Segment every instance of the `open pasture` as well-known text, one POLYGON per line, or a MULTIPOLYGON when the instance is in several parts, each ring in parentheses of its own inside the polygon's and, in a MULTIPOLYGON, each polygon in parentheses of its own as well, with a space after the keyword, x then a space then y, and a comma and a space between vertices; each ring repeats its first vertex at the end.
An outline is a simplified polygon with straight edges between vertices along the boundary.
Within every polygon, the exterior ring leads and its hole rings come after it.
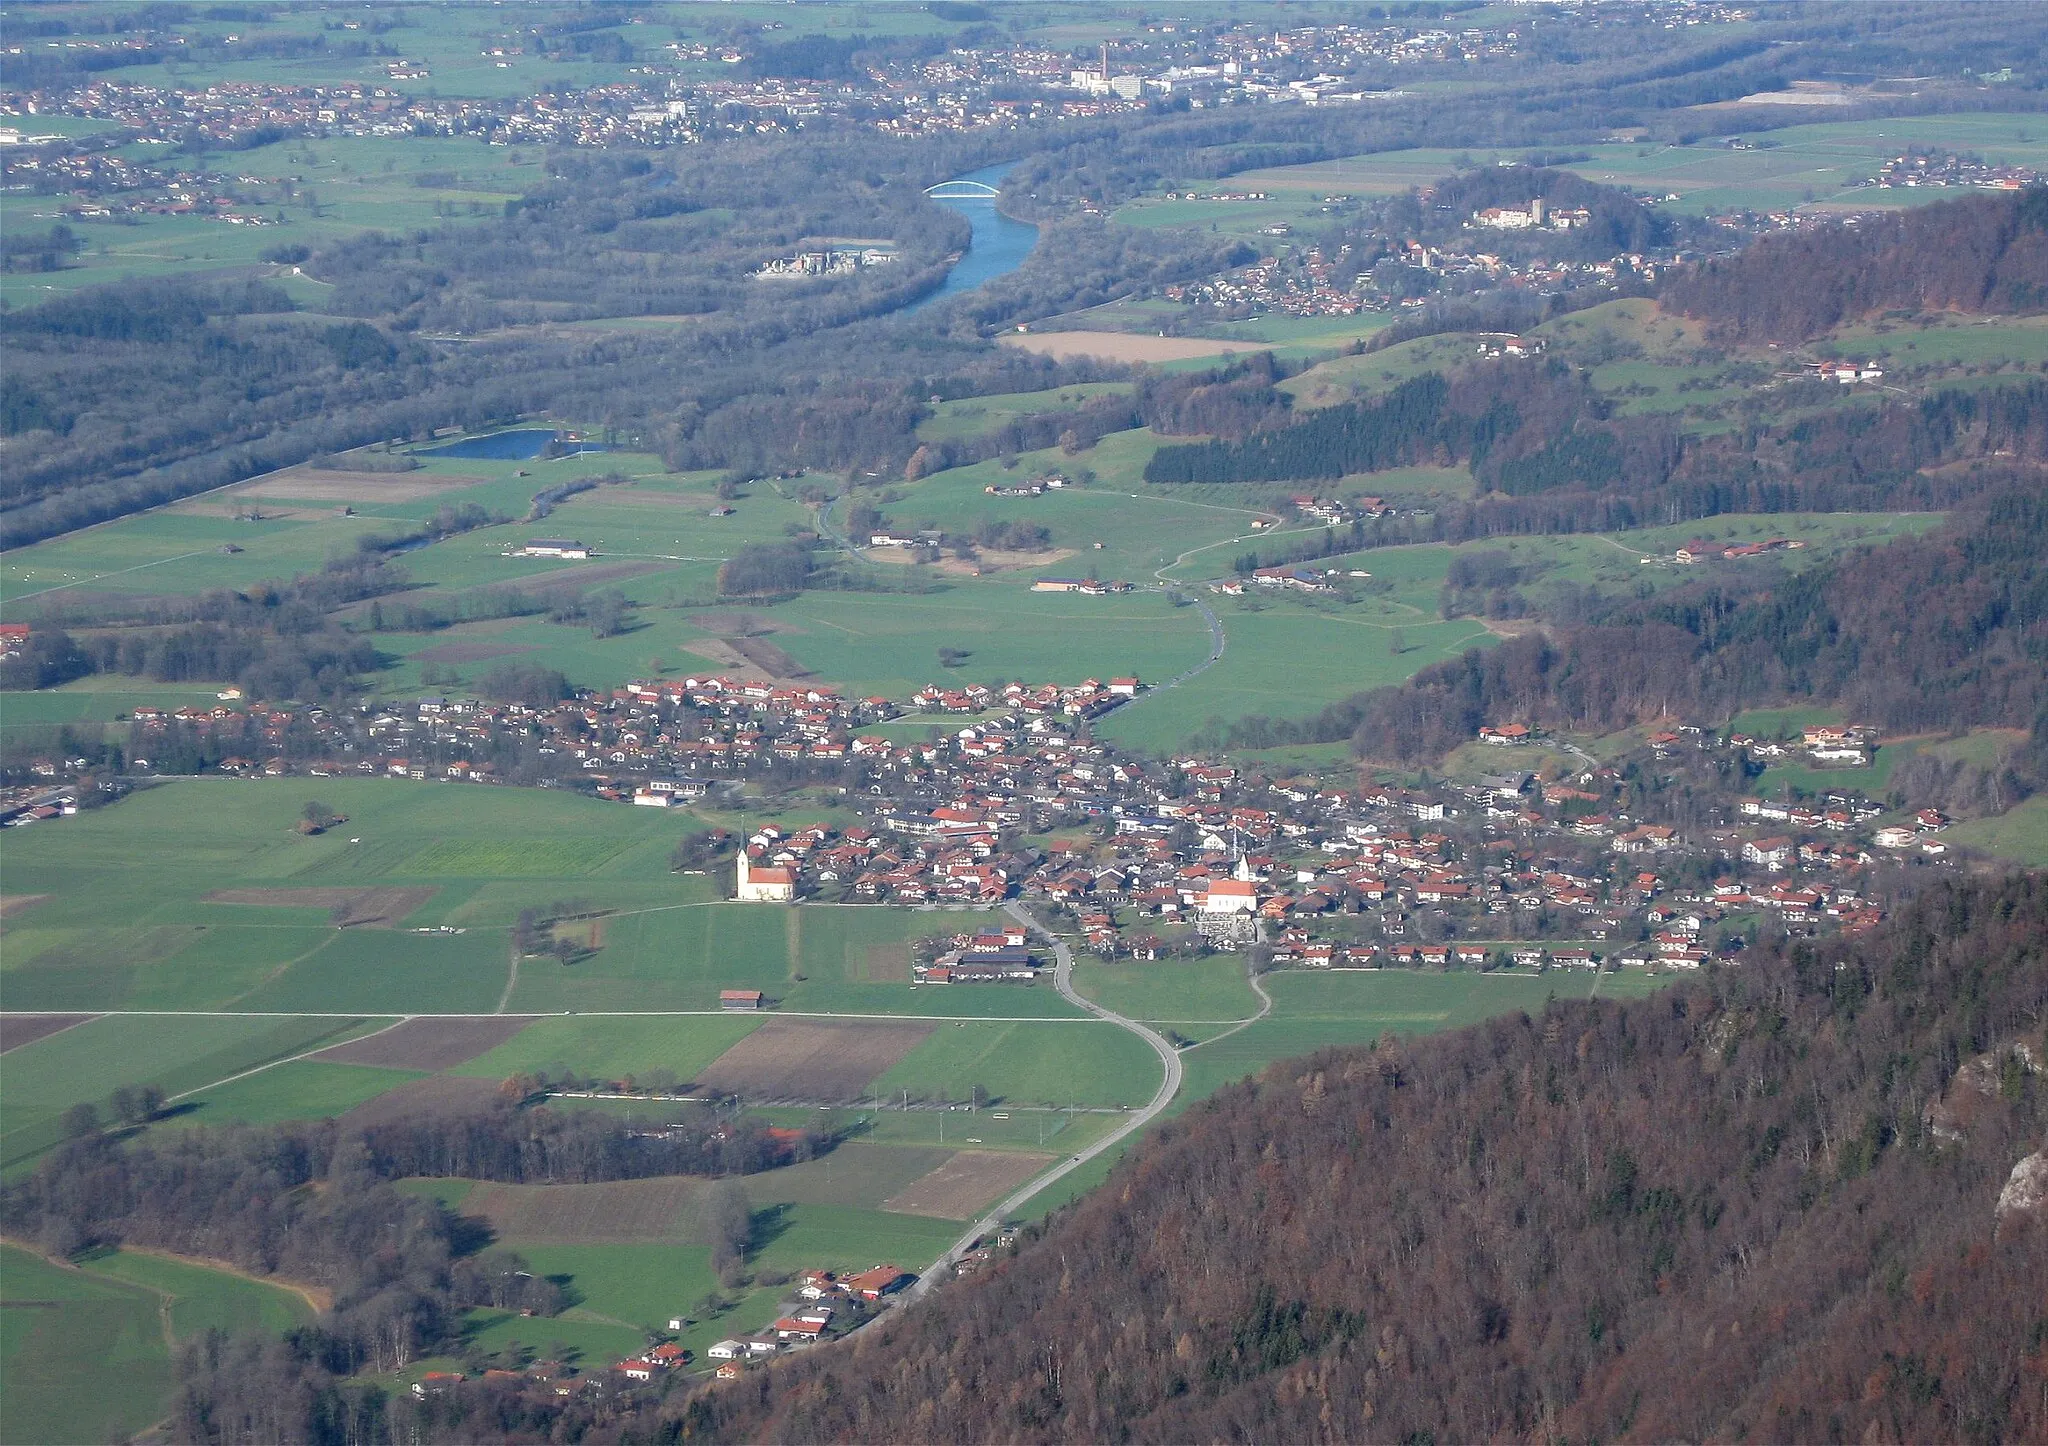
MULTIPOLYGON (((434 1013, 531 1014, 716 1010, 721 988, 761 988, 793 1011, 1064 1016, 1073 1012, 1051 989, 920 990, 904 982, 902 964, 910 940, 979 926, 985 914, 816 905, 782 909, 715 901, 705 879, 672 874, 668 857, 677 838, 700 822, 684 812, 635 809, 558 791, 334 778, 172 780, 111 807, 8 836, 8 888, 47 897, 8 926, 0 985, 11 1007, 83 1014, 106 1009, 262 1009, 389 1016, 434 1013), (519 962, 515 981, 508 932, 520 909, 562 901, 605 912, 602 947, 568 966, 540 957, 519 962), (438 889, 395 929, 335 928, 327 889, 392 891, 438 889), (311 838, 294 828, 309 797, 348 817, 348 823, 311 838), (223 889, 266 899, 271 907, 207 901, 223 889), (176 837, 176 848, 146 842, 176 837)), ((561 1062, 550 1044, 533 1065, 561 1062)))
POLYGON ((27 692, 0 692, 0 735, 11 747, 23 734, 54 734, 56 729, 67 724, 102 724, 115 721, 139 706, 212 708, 217 702, 215 688, 150 683, 146 680, 95 676, 55 689, 27 692))
POLYGON ((106 1116, 106 1097, 122 1085, 154 1085, 172 1099, 319 1046, 321 1042, 364 1028, 364 1021, 350 1018, 296 1018, 213 1016, 104 1016, 46 1036, 0 1055, 0 1165, 12 1164, 48 1148, 60 1138, 59 1118, 74 1104, 93 1104, 106 1116))
MULTIPOLYGON (((948 1160, 950 1151, 934 1146, 877 1144, 864 1139, 848 1141, 814 1159, 744 1178, 743 1185, 756 1208, 774 1205, 809 1205, 880 1209, 885 1201, 948 1160)), ((832 1116, 813 1111, 810 1123, 832 1116)), ((785 1117, 794 1119, 797 1112, 782 1112, 785 1117)))
POLYGON ((1402 681, 1425 666, 1451 658, 1466 648, 1489 646, 1496 639, 1482 624, 1467 618, 1443 623, 1426 614, 1377 616, 1378 608, 1358 617, 1344 610, 1319 611, 1279 604, 1268 609, 1218 608, 1228 640, 1224 657, 1213 666, 1175 688, 1147 696, 1104 719, 1097 732, 1130 748, 1169 749, 1202 732, 1254 714, 1299 719, 1358 691, 1402 681))
POLYGON ((395 1014, 414 1012, 489 1013, 501 996, 508 973, 508 948, 504 937, 493 932, 456 935, 337 930, 324 945, 295 960, 236 1002, 238 1007, 290 1013, 312 1013, 340 1008, 367 1013, 395 1014))
MULTIPOLYGON (((506 1351, 516 1358, 557 1360, 587 1373, 596 1373, 645 1349, 646 1337, 640 1327, 623 1325, 582 1308, 553 1317, 528 1317, 512 1311, 477 1308, 462 1317, 462 1345, 492 1355, 506 1351)), ((451 1357, 414 1362, 413 1372, 462 1369, 463 1359, 451 1357)))
MULTIPOLYGON (((484 146, 468 139, 393 137, 304 138, 239 153, 234 162, 243 194, 272 226, 229 225, 204 216, 145 216, 71 222, 86 244, 66 269, 48 273, 10 273, 0 278, 0 293, 13 305, 31 305, 56 295, 117 281, 185 276, 255 276, 274 280, 305 302, 327 289, 262 256, 280 244, 321 245, 371 229, 406 230, 440 224, 446 216, 495 215, 542 176, 539 150, 484 146)), ((354 78, 386 84, 383 59, 332 56, 294 60, 266 59, 236 66, 151 66, 126 68, 123 79, 134 84, 205 85, 202 74, 229 81, 291 72, 308 80, 354 78)), ((52 207, 47 197, 17 195, 0 198, 0 225, 40 228, 52 207)), ((135 147, 131 152, 152 165, 201 170, 219 166, 218 156, 181 160, 153 147, 135 147)), ((511 72, 489 71, 502 91, 511 72)), ((9 125, 58 118, 9 117, 9 125)), ((473 48, 465 60, 479 63, 473 48)))
POLYGON ((1049 390, 977 396, 940 402, 931 406, 931 414, 918 428, 919 437, 928 441, 981 436, 1021 416, 1074 408, 1100 396, 1128 394, 1133 384, 1125 382, 1073 383, 1049 390))
MULTIPOLYGON (((632 453, 590 453, 552 461, 424 460, 418 470, 392 473, 287 469, 11 551, 0 562, 0 599, 14 607, 34 600, 43 611, 61 605, 90 612, 109 593, 115 599, 191 595, 214 588, 238 589, 318 570, 330 556, 353 554, 360 538, 391 535, 417 527, 444 505, 475 504, 509 519, 524 516, 533 494, 555 482, 616 472, 637 476, 663 472, 659 459, 632 453)), ((509 582, 558 584, 575 564, 503 557, 523 537, 549 530, 515 523, 457 535, 407 554, 402 563, 407 575, 430 590, 509 582)), ((641 557, 635 573, 660 570, 661 560, 641 557)))
POLYGON ((698 1090, 756 1099, 841 1100, 863 1097, 869 1084, 903 1058, 934 1030, 929 1022, 886 1024, 772 1019, 744 1037, 696 1076, 698 1090))
POLYGON ((2048 867, 2048 795, 2037 795, 2001 815, 1966 821, 1953 826, 1945 836, 1953 842, 2026 867, 2048 867))
POLYGON ((1105 962, 1083 954, 1076 956, 1075 985, 1087 998, 1135 1019, 1173 1023, 1232 1021, 1249 1017, 1257 1011, 1258 1001, 1247 983, 1245 961, 1237 955, 1221 955, 1191 960, 1175 959, 1147 961, 1124 958, 1105 962))
POLYGON ((2037 371, 2048 358, 2048 317, 1995 317, 1937 316, 1906 322, 1888 320, 1840 328, 1813 350, 1860 361, 1873 358, 1883 364, 1888 378, 1942 375, 1964 369, 2037 371))
MULTIPOLYGON (((620 1243, 706 1244, 698 1198, 711 1182, 688 1175, 579 1185, 524 1185, 460 1181, 442 1182, 460 1190, 434 1189, 449 1207, 486 1220, 501 1239, 535 1243, 578 1245, 620 1243)), ((797 1205, 875 1209, 946 1163, 954 1152, 934 1146, 878 1144, 857 1140, 844 1143, 816 1159, 743 1177, 739 1181, 756 1209, 797 1205)), ((648 1104, 648 1117, 660 1119, 661 1104, 648 1104)))
MULTIPOLYGON (((1122 1112, 1111 1108, 1004 1106, 999 1103, 984 1109, 907 1109, 885 1107, 834 1111, 758 1110, 762 1118, 786 1125, 825 1121, 856 1130, 858 1143, 938 1152, 926 1170, 953 1150, 968 1148, 1039 1153, 1077 1150, 1096 1139, 1121 1119, 1122 1112)), ((892 1194, 924 1171, 919 1169, 884 1194, 892 1194)))
POLYGON ((238 520, 218 508, 188 502, 123 518, 8 552, 0 562, 0 599, 12 608, 38 599, 45 613, 60 594, 85 595, 63 599, 70 606, 90 606, 93 593, 128 597, 186 595, 217 587, 244 589, 264 581, 316 570, 333 550, 354 549, 357 539, 385 526, 370 517, 346 519, 331 511, 317 520, 299 514, 266 516, 261 520, 238 520))
MULTIPOLYGON (((1206 652, 1206 627, 1193 609, 1176 609, 1155 592, 1108 597, 1032 593, 1030 571, 958 583, 931 595, 804 594, 777 611, 800 622, 803 632, 777 639, 780 646, 822 679, 837 682, 854 693, 904 697, 930 682, 1026 679, 1067 683, 1128 673, 1153 680, 1193 666, 1206 652), (970 655, 960 668, 944 669, 936 658, 939 647, 952 647, 970 655)), ((1073 558, 1047 575, 1085 573, 1073 558)))
POLYGON ((421 1071, 332 1062, 319 1056, 293 1060, 203 1091, 182 1102, 190 1112, 179 1119, 202 1125, 233 1123, 255 1125, 339 1117, 423 1075, 421 1071))
POLYGON ((790 1013, 1067 1015, 1073 1011, 1051 991, 1034 989, 968 990, 916 989, 873 967, 877 949, 893 949, 923 934, 974 928, 989 916, 970 913, 921 914, 875 907, 845 907, 812 904, 789 909, 725 902, 655 906, 618 912, 607 920, 604 948, 568 968, 543 960, 523 965, 510 1007, 511 1012, 717 1010, 721 989, 759 989, 790 1013))
POLYGON ((756 1247, 749 1258, 759 1266, 793 1272, 808 1268, 827 1268, 843 1273, 891 1261, 915 1272, 940 1255, 958 1234, 957 1223, 878 1210, 797 1204, 756 1212, 756 1247))
MULTIPOLYGON (((706 1246, 610 1243, 593 1245, 527 1244, 508 1240, 538 1274, 565 1280, 575 1303, 564 1317, 659 1330, 675 1315, 685 1314, 717 1285, 706 1246)), ((531 1342, 544 1341, 551 1322, 540 1318, 519 1322, 526 1329, 521 1338, 531 1342)))
POLYGON ((1242 539, 1257 519, 1272 516, 1252 490, 1152 486, 1142 482, 1142 469, 1151 452, 1151 433, 1142 430, 1108 436, 1096 447, 1069 459, 1058 449, 1022 454, 1010 470, 994 459, 935 474, 904 489, 906 496, 886 510, 897 524, 970 535, 990 521, 1042 526, 1049 531, 1051 552, 1040 562, 1024 556, 1006 558, 1009 577, 975 586, 956 585, 947 596, 973 597, 990 587, 1009 597, 1036 576, 1069 576, 1090 571, 1143 584, 1186 552, 1242 539), (986 495, 989 485, 1011 485, 1049 469, 1072 476, 1083 470, 1097 474, 1091 485, 1049 491, 1037 497, 1002 498, 986 495))
POLYGON ((314 1320, 313 1305, 299 1292, 287 1286, 253 1278, 242 1273, 152 1251, 125 1248, 96 1252, 80 1259, 80 1266, 92 1275, 137 1286, 163 1297, 168 1306, 167 1324, 172 1337, 181 1342, 211 1329, 232 1332, 256 1329, 281 1333, 314 1320))
POLYGON ((436 890, 430 887, 420 888, 355 889, 314 887, 301 889, 222 889, 204 896, 203 902, 268 908, 328 910, 329 920, 337 927, 393 927, 431 899, 436 890))
POLYGON ((1008 1104, 1103 1106, 1136 1105, 1148 1099, 1159 1083, 1160 1065, 1149 1047, 1125 1030, 1093 1021, 1030 1023, 962 1021, 942 1025, 870 1083, 875 1096, 887 1102, 907 1092, 913 1098, 962 1101, 971 1099, 977 1086, 985 1090, 996 1109, 1008 1104))
POLYGON ((476 476, 423 471, 392 472, 329 470, 301 466, 270 474, 230 491, 233 497, 272 499, 324 504, 360 505, 374 508, 389 504, 407 503, 481 483, 488 479, 476 476))

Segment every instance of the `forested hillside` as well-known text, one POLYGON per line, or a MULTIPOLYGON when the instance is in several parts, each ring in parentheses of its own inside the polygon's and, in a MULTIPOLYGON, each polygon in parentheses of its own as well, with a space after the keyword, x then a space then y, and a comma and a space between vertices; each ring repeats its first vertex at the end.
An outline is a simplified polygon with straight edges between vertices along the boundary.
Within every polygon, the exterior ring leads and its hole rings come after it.
POLYGON ((2001 1189, 2047 1128, 2048 882, 2018 879, 1926 894, 1876 935, 1774 954, 1626 1006, 1574 1002, 1448 1035, 1287 1062, 1198 1106, 988 1277, 941 1293, 842 1350, 819 1351, 700 1398, 676 1414, 686 1440, 1469 1440, 1496 1439, 2021 1440, 2048 1434, 2048 1218, 2001 1189))
POLYGON ((1667 283, 1660 298, 1664 308, 1706 322, 1715 339, 1733 342, 1794 343, 1815 337, 1842 323, 1894 308, 2030 315, 2048 308, 2048 191, 2037 188, 2016 196, 1978 197, 1765 238, 1738 255, 1707 261, 1667 283))
POLYGON ((1896 731, 1985 726, 2033 730, 2034 744, 2018 756, 2028 775, 2011 781, 2021 791, 2048 781, 2048 500, 2034 481, 2008 479, 2008 486, 1959 506, 1948 526, 1927 536, 1862 550, 1793 576, 1714 577, 1643 600, 1581 597, 1582 620, 1551 625, 1423 670, 1405 683, 1361 693, 1299 723, 1253 718, 1238 723, 1235 737, 1245 746, 1348 738, 1364 759, 1409 765, 1432 763, 1486 726, 1511 722, 1597 734, 1657 721, 1723 723, 1745 708, 1783 702, 1820 702, 1842 707, 1859 720, 1896 731))

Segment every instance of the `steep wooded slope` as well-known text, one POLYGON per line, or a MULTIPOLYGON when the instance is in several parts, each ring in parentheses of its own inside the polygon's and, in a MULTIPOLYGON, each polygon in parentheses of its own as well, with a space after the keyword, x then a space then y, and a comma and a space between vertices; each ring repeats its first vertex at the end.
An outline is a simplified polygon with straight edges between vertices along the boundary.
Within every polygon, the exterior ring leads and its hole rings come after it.
POLYGON ((2048 1233, 2038 1209, 1996 1210, 2015 1162, 2041 1149, 2048 1097, 2040 1074, 2048 993, 2048 883, 2020 880, 1932 892, 1874 937, 1730 969, 1632 1005, 1563 1004, 1450 1035, 1286 1063, 1194 1109, 983 1281, 952 1288, 844 1349, 821 1351, 669 1409, 667 1427, 688 1439, 1466 1441, 1494 1438, 2041 1440, 2048 1419, 2048 1233))
POLYGON ((2015 196, 1975 197, 1765 239, 1736 256, 1709 261, 1673 279, 1660 299, 1665 309, 1706 321, 1717 339, 1755 343, 1804 341, 1842 323, 1893 308, 2034 314, 2048 307, 2048 189, 2034 188, 2015 196))

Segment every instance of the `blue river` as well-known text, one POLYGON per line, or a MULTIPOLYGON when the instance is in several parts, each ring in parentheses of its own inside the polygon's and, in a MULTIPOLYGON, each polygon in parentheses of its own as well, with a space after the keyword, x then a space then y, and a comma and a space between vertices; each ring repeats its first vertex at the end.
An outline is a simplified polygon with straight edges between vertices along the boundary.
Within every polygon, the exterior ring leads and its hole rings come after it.
MULTIPOLYGON (((906 309, 914 312, 977 288, 1018 268, 1032 251, 1038 236, 1038 227, 999 214, 995 198, 940 199, 937 203, 952 208, 968 218, 973 231, 969 248, 948 274, 942 286, 906 309)), ((973 172, 964 179, 998 187, 1013 163, 1006 163, 973 172)))

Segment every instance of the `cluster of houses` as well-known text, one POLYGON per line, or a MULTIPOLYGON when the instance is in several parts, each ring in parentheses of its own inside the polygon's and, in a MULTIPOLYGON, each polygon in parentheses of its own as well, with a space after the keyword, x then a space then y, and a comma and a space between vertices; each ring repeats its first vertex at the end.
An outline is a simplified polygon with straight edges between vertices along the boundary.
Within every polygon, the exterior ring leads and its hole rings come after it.
POLYGON ((1930 187, 1968 187, 1992 190, 2018 191, 2039 183, 2040 175, 2034 168, 2020 165, 1986 163, 1979 157, 1948 153, 1929 153, 1900 154, 1887 160, 1876 175, 1859 184, 1883 189, 1930 187))
MULTIPOLYGON (((1787 883, 1784 874, 1852 876, 1871 859, 1853 840, 1776 843, 1751 831, 1787 820, 1755 814, 1702 840, 1613 809, 1621 775, 1605 766, 1545 783, 1526 771, 1418 790, 1255 779, 1226 764, 1186 757, 1162 772, 1075 741, 1049 749, 1050 777, 1001 730, 973 727, 942 743, 882 744, 869 758, 884 796, 870 826, 783 836, 769 829, 748 842, 756 865, 791 870, 794 896, 909 904, 948 900, 989 905, 1014 895, 1043 902, 1102 957, 1150 960, 1263 944, 1277 965, 1310 968, 1696 966, 1709 956, 1699 931, 1743 914, 1799 925, 1862 926, 1876 916, 1852 882, 1787 883), (1655 860, 1707 847, 1727 873, 1714 892, 1671 893, 1655 860), (1064 819, 1091 825, 1087 832, 1037 849, 1018 846, 1017 834, 1064 819), (954 790, 945 802, 913 809, 902 800, 947 781, 954 790)), ((1029 981, 1037 967, 1021 931, 957 937, 918 963, 915 978, 928 983, 1029 981)))
POLYGON ((1529 357, 1542 354, 1547 348, 1547 344, 1543 338, 1527 338, 1512 334, 1496 334, 1483 337, 1474 349, 1479 356, 1490 359, 1529 357))
POLYGON ((1135 592, 1135 584, 1127 581, 1103 580, 1092 578, 1047 578, 1034 579, 1031 589, 1035 593, 1068 593, 1086 596, 1107 596, 1135 592))
MULTIPOLYGON (((23 787, 0 789, 0 827, 15 828, 74 815, 78 812, 78 792, 76 788, 50 789, 47 785, 38 784, 23 787)), ((54 777, 56 764, 38 765, 37 771, 46 766, 54 777)))
POLYGON ((1773 739, 1761 739, 1745 733, 1730 734, 1729 746, 1745 751, 1752 759, 1769 763, 1802 756, 1815 765, 1825 767, 1863 767, 1871 765, 1878 745, 1876 730, 1857 724, 1818 724, 1805 727, 1797 744, 1773 739))
MULTIPOLYGON (((870 1311, 911 1284, 918 1277, 894 1264, 879 1264, 862 1271, 842 1276, 828 1270, 807 1270, 798 1275, 792 1299, 785 1302, 780 1316, 768 1327, 748 1335, 721 1339, 706 1350, 706 1358, 719 1363, 714 1374, 723 1381, 738 1378, 748 1364, 823 1341, 866 1318, 870 1311)), ((680 1317, 669 1322, 671 1330, 681 1330, 685 1322, 680 1317)))
POLYGON ((1021 926, 1008 925, 980 933, 956 935, 949 941, 951 945, 929 960, 918 958, 913 965, 913 977, 919 984, 1032 983, 1040 962, 1029 946, 1026 932, 1021 926))
POLYGON ((1808 376, 1845 385, 1852 385, 1860 382, 1869 383, 1880 381, 1884 375, 1882 368, 1874 362, 1866 361, 1859 363, 1830 359, 1809 364, 1804 372, 1808 376))
MULTIPOLYGON (((138 708, 130 746, 140 760, 180 730, 232 744, 221 766, 246 773, 397 777, 573 786, 633 805, 676 806, 769 769, 828 787, 859 817, 830 827, 768 819, 741 841, 735 896, 765 906, 812 900, 908 906, 951 904, 987 908, 1015 896, 1042 901, 1103 956, 1146 960, 1263 944, 1302 968, 1421 963, 1514 963, 1513 946, 1590 947, 1611 963, 1653 933, 1670 859, 1707 857, 1729 891, 1680 898, 1712 928, 1740 915, 1815 926, 1866 922, 1863 872, 1883 860, 1944 861, 1939 815, 1904 820, 1846 790, 1809 802, 1728 797, 1687 827, 1630 811, 1621 764, 1570 760, 1527 724, 1498 720, 1479 731, 1481 742, 1530 755, 1528 768, 1411 788, 1266 776, 1211 758, 1145 759, 1088 736, 1087 720, 1142 687, 1138 680, 924 690, 903 702, 845 697, 832 688, 693 676, 636 683, 543 708, 429 696, 404 709, 138 708), (917 736, 890 735, 869 725, 909 712, 954 715, 962 725, 917 736), (1395 954, 1398 947, 1442 944, 1450 954, 1395 954)), ((1876 738, 1860 725, 1815 724, 1785 742, 1682 725, 1648 735, 1646 755, 1669 764, 1701 750, 1856 768, 1869 763, 1876 738)), ((926 983, 1022 982, 1035 971, 1021 940, 960 940, 923 963, 926 983)))
POLYGON ((930 684, 913 694, 909 702, 914 710, 952 714, 979 714, 995 708, 1035 716, 1059 715, 1080 719, 1093 718, 1138 696, 1145 686, 1137 676, 1119 676, 1105 682, 1091 678, 1074 685, 1009 683, 999 689, 971 683, 951 690, 930 684))
POLYGON ((1061 490, 1073 485, 1070 479, 1058 472, 1050 472, 1019 483, 991 483, 984 487, 985 495, 1002 498, 1029 498, 1041 496, 1049 490, 1061 490))
POLYGON ((1348 498, 1328 498, 1312 494, 1293 494, 1288 501, 1302 518, 1332 526, 1347 524, 1360 517, 1375 518, 1386 516, 1390 509, 1383 498, 1359 495, 1348 498))
MULTIPOLYGON (((1326 258, 1321 248, 1311 245, 1285 255, 1266 256, 1253 264, 1194 282, 1170 284, 1163 289, 1167 299, 1187 304, 1303 316, 1349 316, 1363 310, 1367 301, 1357 280, 1339 280, 1339 267, 1333 263, 1354 249, 1348 244, 1340 247, 1335 258, 1326 258)), ((1286 234, 1288 228, 1282 223, 1267 234, 1286 234)))

